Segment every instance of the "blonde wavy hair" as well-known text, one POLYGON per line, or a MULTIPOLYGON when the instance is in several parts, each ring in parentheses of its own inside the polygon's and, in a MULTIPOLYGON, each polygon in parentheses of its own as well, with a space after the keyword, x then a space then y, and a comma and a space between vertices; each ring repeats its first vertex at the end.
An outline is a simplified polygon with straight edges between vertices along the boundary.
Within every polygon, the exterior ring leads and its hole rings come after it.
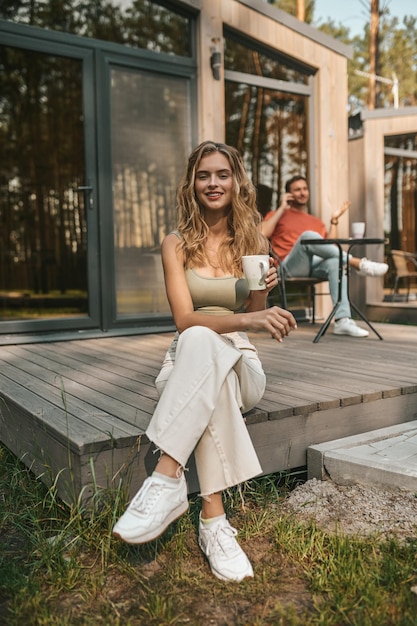
POLYGON ((226 157, 229 163, 233 178, 232 201, 227 223, 228 227, 228 235, 219 250, 218 256, 219 264, 223 271, 232 273, 237 276, 242 276, 242 268, 241 257, 245 255, 268 253, 269 247, 268 241, 261 233, 259 227, 262 218, 257 209, 256 200, 256 191, 246 172, 241 156, 236 149, 228 145, 211 141, 205 141, 195 148, 189 158, 185 174, 177 190, 178 231, 181 237, 180 247, 185 255, 185 268, 200 267, 208 263, 205 248, 208 232, 208 227, 203 216, 202 208, 195 194, 195 184, 196 172, 203 157, 215 152, 219 152, 226 157))

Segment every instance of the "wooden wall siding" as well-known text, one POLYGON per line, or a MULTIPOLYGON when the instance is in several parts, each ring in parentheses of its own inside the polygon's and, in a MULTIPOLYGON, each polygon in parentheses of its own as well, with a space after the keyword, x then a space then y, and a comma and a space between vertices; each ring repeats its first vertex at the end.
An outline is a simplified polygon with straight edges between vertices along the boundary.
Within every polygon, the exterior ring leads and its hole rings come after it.
MULTIPOLYGON (((48 484, 57 480, 59 494, 65 501, 73 501, 80 496, 86 501, 93 495, 96 486, 109 489, 122 483, 131 495, 157 462, 144 433, 157 401, 154 380, 173 333, 161 334, 70 341, 58 343, 0 347, 0 439, 48 484)), ((265 474, 306 465, 306 449, 310 445, 411 420, 417 419, 417 378, 416 357, 417 338, 414 327, 376 324, 384 339, 371 338, 358 340, 326 334, 318 344, 311 343, 317 329, 305 323, 281 345, 264 334, 252 335, 267 373, 267 390, 259 405, 245 417, 265 474)), ((192 459, 190 459, 189 486, 191 493, 199 490, 192 459)))
POLYGON ((222 0, 202 0, 202 9, 200 14, 198 42, 199 46, 199 53, 198 66, 199 70, 198 83, 199 105, 199 141, 210 140, 225 142, 225 100, 223 71, 221 74, 221 80, 217 80, 213 77, 210 65, 211 48, 215 39, 220 49, 223 50, 223 29, 220 6, 222 0))
MULTIPOLYGON (((208 51, 210 42, 213 37, 222 40, 224 24, 243 33, 248 36, 284 53, 315 69, 314 84, 314 114, 313 125, 314 143, 311 163, 314 167, 311 172, 312 180, 314 211, 327 223, 334 208, 339 206, 348 198, 347 147, 347 116, 346 112, 347 92, 347 58, 296 31, 233 0, 203 0, 200 22, 200 51, 203 68, 209 66, 208 51)), ((209 72, 203 70, 200 75, 200 83, 199 87, 201 112, 200 141, 211 137, 224 139, 224 116, 218 112, 224 111, 224 100, 223 81, 215 81, 209 72)), ((341 219, 340 234, 345 236, 348 231, 348 217, 341 219)))

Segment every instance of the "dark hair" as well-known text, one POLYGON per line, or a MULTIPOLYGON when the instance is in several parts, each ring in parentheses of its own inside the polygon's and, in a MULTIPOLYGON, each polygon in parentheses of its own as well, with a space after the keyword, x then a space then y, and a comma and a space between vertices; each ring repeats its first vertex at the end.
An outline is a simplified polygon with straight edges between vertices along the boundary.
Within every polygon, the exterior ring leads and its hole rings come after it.
POLYGON ((307 180, 305 176, 301 175, 295 175, 286 182, 285 186, 285 190, 287 193, 290 192, 291 185, 295 182, 302 180, 306 182, 307 184, 307 180))

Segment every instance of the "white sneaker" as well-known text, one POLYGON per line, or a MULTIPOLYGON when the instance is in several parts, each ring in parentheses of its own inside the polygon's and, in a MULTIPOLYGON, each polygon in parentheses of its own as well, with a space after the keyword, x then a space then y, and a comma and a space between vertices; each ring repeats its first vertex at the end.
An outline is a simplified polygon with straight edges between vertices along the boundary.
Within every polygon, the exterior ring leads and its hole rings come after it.
POLYGON ((358 273, 363 276, 371 276, 376 277, 385 275, 388 270, 388 264, 384 263, 377 262, 371 261, 364 257, 363 257, 360 262, 359 266, 358 273))
POLYGON ((211 524, 203 524, 200 518, 199 529, 199 545, 207 558, 211 569, 215 576, 224 581, 240 581, 246 577, 253 577, 253 571, 252 566, 244 552, 235 539, 237 532, 230 524, 224 515, 220 520, 211 524))
POLYGON ((353 318, 345 317, 335 321, 333 329, 333 334, 340 335, 348 335, 354 337, 367 337, 369 334, 369 332, 357 326, 353 318))
POLYGON ((127 543, 136 544, 144 543, 155 539, 161 535, 171 523, 188 510, 187 486, 184 474, 178 479, 167 478, 159 474, 154 474, 145 480, 141 488, 132 500, 127 509, 115 525, 113 529, 113 534, 127 543))

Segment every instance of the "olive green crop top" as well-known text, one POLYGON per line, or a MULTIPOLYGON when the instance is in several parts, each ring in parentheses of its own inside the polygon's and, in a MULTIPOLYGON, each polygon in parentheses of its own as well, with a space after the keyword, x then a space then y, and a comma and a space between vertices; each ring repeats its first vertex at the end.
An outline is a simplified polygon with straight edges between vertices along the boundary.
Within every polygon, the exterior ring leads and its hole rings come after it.
MULTIPOLYGON (((199 274, 197 269, 186 269, 186 278, 195 310, 212 314, 226 314, 235 312, 241 309, 245 303, 249 295, 249 287, 245 278, 237 278, 233 276, 217 277, 206 277, 199 274)), ((178 231, 172 231, 179 239, 180 237, 178 231)))
POLYGON ((186 272, 186 277, 195 310, 207 313, 218 314, 225 314, 237 311, 244 305, 249 294, 249 288, 246 279, 232 276, 224 277, 205 277, 198 274, 198 270, 188 269, 186 272))

